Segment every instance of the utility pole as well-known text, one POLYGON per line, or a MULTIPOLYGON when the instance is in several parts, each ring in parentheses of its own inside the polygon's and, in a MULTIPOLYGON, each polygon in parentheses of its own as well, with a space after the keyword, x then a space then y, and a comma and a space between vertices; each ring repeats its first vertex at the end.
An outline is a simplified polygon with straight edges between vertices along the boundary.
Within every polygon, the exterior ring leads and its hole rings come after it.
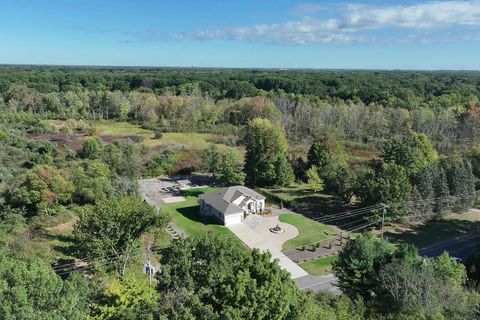
POLYGON ((155 269, 152 264, 151 259, 151 252, 150 247, 148 247, 147 252, 147 261, 144 265, 144 273, 148 275, 149 282, 149 286, 151 286, 152 282, 152 277, 155 272, 155 269))
POLYGON ((381 237, 383 240, 384 236, 384 228, 385 216, 388 206, 385 204, 382 203, 380 204, 382 208, 382 214, 381 231, 381 237))

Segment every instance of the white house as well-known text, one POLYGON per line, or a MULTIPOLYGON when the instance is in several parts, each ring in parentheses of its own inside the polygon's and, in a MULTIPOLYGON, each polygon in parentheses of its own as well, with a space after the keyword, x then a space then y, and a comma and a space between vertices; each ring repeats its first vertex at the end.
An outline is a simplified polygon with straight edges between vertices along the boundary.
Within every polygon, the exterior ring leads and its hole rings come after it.
POLYGON ((218 219, 226 226, 241 223, 246 215, 261 213, 265 208, 265 197, 262 195, 244 186, 233 186, 202 194, 198 198, 200 209, 200 214, 206 216, 212 216, 218 219))

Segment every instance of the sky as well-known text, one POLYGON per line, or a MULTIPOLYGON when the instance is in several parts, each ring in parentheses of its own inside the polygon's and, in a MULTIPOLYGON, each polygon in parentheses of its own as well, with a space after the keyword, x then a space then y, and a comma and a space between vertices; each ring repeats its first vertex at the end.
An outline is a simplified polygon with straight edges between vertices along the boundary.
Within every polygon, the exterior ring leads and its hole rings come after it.
POLYGON ((65 65, 220 67, 253 68, 405 69, 480 70, 480 1, 382 1, 370 0, 348 1, 238 0, 176 0, 170 1, 154 0, 0 0, 0 64, 42 64, 65 65))

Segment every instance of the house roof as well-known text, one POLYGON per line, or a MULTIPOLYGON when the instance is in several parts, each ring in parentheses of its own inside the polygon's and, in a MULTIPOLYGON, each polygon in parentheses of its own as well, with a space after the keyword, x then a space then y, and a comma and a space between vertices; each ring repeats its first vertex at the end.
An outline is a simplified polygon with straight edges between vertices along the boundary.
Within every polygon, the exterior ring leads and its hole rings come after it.
MULTIPOLYGON (((241 213, 244 211, 242 207, 233 203, 237 199, 241 196, 244 196, 258 200, 263 200, 266 198, 264 196, 246 187, 242 186, 234 186, 220 189, 205 193, 199 196, 199 199, 203 199, 205 203, 209 204, 216 209, 226 215, 236 214, 241 213)), ((244 204, 245 200, 243 200, 240 205, 244 204)))

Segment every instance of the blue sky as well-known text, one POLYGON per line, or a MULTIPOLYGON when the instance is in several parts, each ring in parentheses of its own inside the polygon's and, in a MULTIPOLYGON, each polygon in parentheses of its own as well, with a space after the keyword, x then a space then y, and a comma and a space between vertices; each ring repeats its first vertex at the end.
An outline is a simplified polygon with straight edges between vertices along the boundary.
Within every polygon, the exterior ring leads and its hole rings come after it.
POLYGON ((231 67, 325 68, 436 69, 480 69, 480 1, 360 1, 222 0, 129 1, 117 0, 0 0, 0 64, 39 64, 231 67))

